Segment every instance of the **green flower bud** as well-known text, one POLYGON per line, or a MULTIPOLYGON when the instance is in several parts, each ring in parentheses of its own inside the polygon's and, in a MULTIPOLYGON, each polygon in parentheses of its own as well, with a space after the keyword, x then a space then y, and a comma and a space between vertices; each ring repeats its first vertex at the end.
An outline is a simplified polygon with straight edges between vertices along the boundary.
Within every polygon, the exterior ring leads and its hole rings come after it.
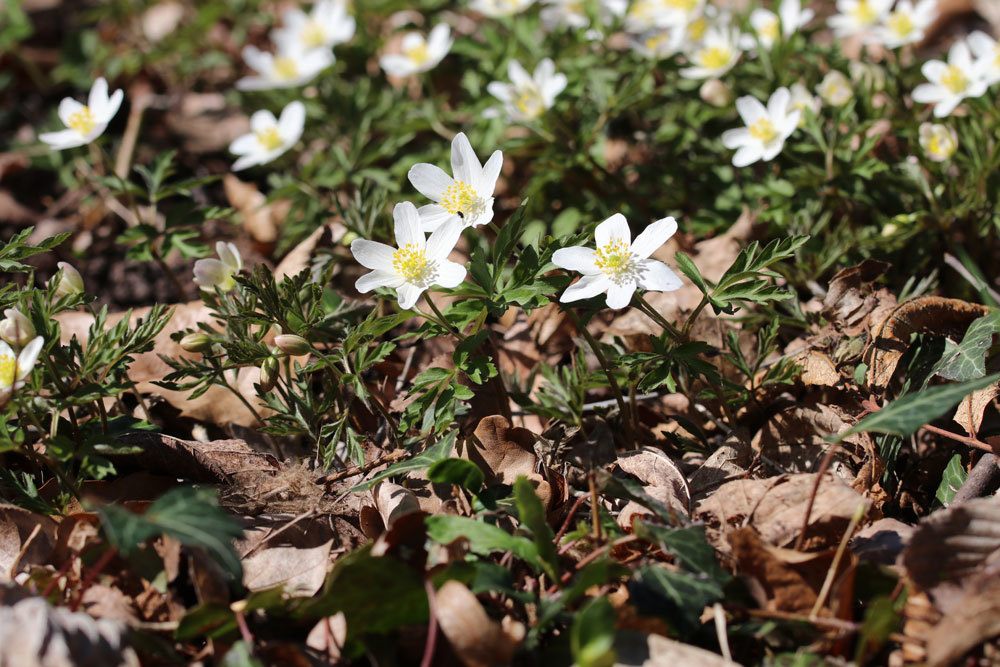
POLYGON ((60 271, 59 281, 56 287, 56 297, 62 297, 84 293, 85 288, 84 282, 80 273, 71 265, 65 262, 59 262, 57 265, 60 271))
POLYGON ((213 341, 211 337, 204 333, 197 332, 185 335, 180 341, 181 348, 188 352, 197 353, 205 352, 212 347, 213 341))
POLYGON ((300 336, 293 334, 282 334, 275 337, 274 342, 277 348, 284 354, 294 356, 308 354, 311 350, 311 345, 307 340, 300 336))
POLYGON ((261 365, 260 370, 260 380, 258 384, 258 393, 263 394, 270 392, 274 387, 277 381, 279 373, 279 364, 277 358, 273 357, 267 357, 261 365))

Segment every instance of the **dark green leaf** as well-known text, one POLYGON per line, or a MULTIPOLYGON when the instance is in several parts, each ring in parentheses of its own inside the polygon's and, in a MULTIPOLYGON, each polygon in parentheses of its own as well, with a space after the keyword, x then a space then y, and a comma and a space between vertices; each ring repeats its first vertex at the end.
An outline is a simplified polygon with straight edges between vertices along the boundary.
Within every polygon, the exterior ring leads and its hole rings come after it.
POLYGON ((514 484, 514 496, 521 524, 529 529, 532 533, 536 547, 546 573, 553 581, 559 581, 559 563, 554 534, 546 519, 545 510, 530 481, 522 476, 517 479, 514 484))
POLYGON ((616 662, 616 654, 614 648, 616 614, 613 607, 606 597, 600 597, 592 600, 577 613, 571 629, 570 641, 573 658, 577 667, 610 667, 616 662))
POLYGON ((485 480, 484 473, 477 465, 466 459, 449 458, 434 463, 428 470, 427 476, 429 480, 436 483, 453 484, 458 485, 472 492, 478 492, 482 487, 485 480))

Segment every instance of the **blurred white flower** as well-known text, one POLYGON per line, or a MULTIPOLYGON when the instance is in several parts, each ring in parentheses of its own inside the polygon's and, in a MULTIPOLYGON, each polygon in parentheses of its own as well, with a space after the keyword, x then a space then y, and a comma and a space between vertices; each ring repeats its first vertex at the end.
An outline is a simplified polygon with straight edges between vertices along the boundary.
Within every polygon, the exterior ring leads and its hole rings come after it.
POLYGON ((919 0, 915 6, 911 0, 899 0, 892 12, 888 14, 876 30, 876 40, 888 48, 896 48, 922 40, 928 27, 934 22, 938 15, 937 0, 919 0))
POLYGON ((890 10, 893 0, 838 0, 836 5, 838 13, 828 18, 828 24, 837 37, 861 36, 867 40, 872 38, 875 29, 884 19, 890 10))
POLYGON ((924 122, 919 126, 919 142, 927 157, 933 161, 942 162, 951 158, 958 148, 958 136, 953 128, 940 124, 924 122))
POLYGON ((751 24, 762 46, 770 49, 780 36, 786 40, 811 21, 816 16, 812 9, 802 9, 801 0, 783 0, 780 5, 777 14, 764 8, 758 8, 752 11, 749 18, 751 24))
POLYGON ((421 217, 414 205, 408 201, 394 206, 393 214, 397 248, 366 239, 355 239, 351 245, 351 252, 359 263, 373 271, 356 280, 356 289, 363 294, 380 287, 395 288, 400 308, 408 309, 413 307, 423 291, 435 285, 447 288, 457 287, 465 279, 466 267, 447 259, 460 237, 463 227, 462 221, 453 215, 425 239, 421 217))
POLYGON ((420 207, 419 212, 424 231, 432 232, 453 217, 460 217, 465 226, 475 227, 487 224, 493 219, 494 189, 502 166, 503 156, 499 149, 494 152, 485 165, 481 164, 466 135, 459 132, 452 142, 451 153, 452 177, 435 165, 420 163, 410 168, 408 175, 409 182, 422 194, 436 203, 420 207))
POLYGON ((330 48, 348 41, 354 36, 356 28, 355 19, 348 14, 346 0, 318 0, 309 14, 298 8, 287 9, 282 15, 283 26, 273 31, 272 40, 284 49, 299 45, 305 49, 330 48))
POLYGON ((85 289, 83 278, 76 268, 65 262, 58 262, 57 265, 60 274, 53 278, 58 280, 55 291, 55 296, 59 298, 83 293, 85 289))
POLYGON ((924 63, 921 70, 929 82, 917 86, 911 94, 915 102, 934 104, 934 116, 940 118, 949 116, 964 99, 979 97, 985 93, 989 85, 985 77, 982 67, 973 61, 969 45, 962 40, 952 45, 949 51, 947 63, 939 60, 931 60, 924 63))
POLYGON ((564 74, 555 72, 555 65, 551 59, 546 58, 537 65, 531 76, 517 60, 511 60, 508 66, 508 75, 511 83, 492 82, 487 85, 488 92, 502 102, 507 116, 511 121, 518 122, 535 120, 545 111, 553 106, 555 98, 564 90, 567 84, 567 78, 564 74))
POLYGON ((681 51, 685 44, 687 34, 687 26, 677 26, 669 28, 652 30, 640 35, 632 37, 630 41, 633 50, 644 57, 655 59, 666 59, 681 51))
POLYGON ((853 87, 848 79, 841 71, 833 70, 827 73, 816 89, 818 94, 823 101, 827 104, 834 107, 840 107, 844 105, 852 99, 854 95, 853 87))
POLYGON ((972 52, 976 58, 976 65, 982 75, 989 85, 1000 82, 1000 42, 981 31, 975 31, 968 36, 967 41, 972 52))
MULTIPOLYGON (((540 15, 543 27, 547 32, 562 28, 582 29, 590 26, 591 20, 587 12, 585 0, 541 0, 545 6, 541 9, 540 15)), ((616 17, 622 16, 626 11, 628 4, 628 0, 597 0, 599 20, 604 24, 608 24, 616 17)))
POLYGON ((63 150, 88 144, 103 134, 112 118, 117 114, 124 97, 123 90, 117 90, 109 96, 107 82, 103 77, 97 79, 91 88, 86 106, 72 98, 65 98, 59 103, 58 116, 67 129, 60 131, 39 134, 39 139, 50 146, 54 150, 63 150))
POLYGON ((662 29, 687 24, 695 17, 700 15, 707 0, 635 0, 625 14, 625 27, 628 32, 637 33, 642 33, 655 29, 662 29))
POLYGON ((315 78, 320 72, 332 65, 335 59, 332 51, 327 48, 306 48, 299 43, 282 42, 277 44, 278 50, 274 54, 262 51, 251 45, 246 46, 242 53, 246 64, 257 74, 240 79, 236 83, 237 89, 245 91, 290 88, 301 86, 315 78))
POLYGON ((728 106, 732 101, 733 96, 732 91, 725 83, 718 79, 709 79, 703 83, 699 90, 699 94, 702 100, 715 107, 720 108, 728 106))
POLYGON ((297 143, 302 134, 305 120, 305 106, 299 101, 293 101, 283 109, 278 120, 269 110, 261 110, 254 113, 250 118, 251 132, 234 139, 229 148, 230 152, 240 156, 232 166, 234 172, 250 167, 267 163, 277 158, 297 143))
POLYGON ((0 407, 8 402, 14 391, 24 386, 26 379, 34 367, 44 344, 44 339, 40 335, 29 342, 15 355, 14 351, 6 341, 0 341, 0 407))
POLYGON ((0 323, 0 339, 16 347, 20 347, 24 346, 28 343, 36 336, 36 332, 35 328, 29 319, 17 308, 9 308, 4 311, 5 318, 0 323))
POLYGON ((509 16, 522 12, 533 4, 535 0, 473 0, 470 4, 470 8, 488 17, 495 18, 509 16))
POLYGON ((385 72, 392 76, 403 77, 428 71, 440 63, 448 53, 453 43, 449 25, 441 24, 433 28, 426 39, 422 34, 414 32, 408 33, 402 40, 400 53, 387 54, 382 56, 379 61, 380 65, 385 72))
POLYGON ((806 86, 800 82, 797 82, 791 86, 790 91, 791 96, 790 103, 790 109, 801 111, 799 122, 800 127, 804 124, 807 112, 813 113, 817 113, 821 106, 821 101, 815 96, 811 94, 806 86))
POLYGON ((655 291, 674 291, 682 286, 682 280, 662 262, 648 258, 676 232, 677 224, 672 216, 654 222, 632 241, 630 229, 624 215, 615 214, 599 224, 595 231, 596 249, 580 246, 559 249, 553 255, 552 262, 560 268, 581 273, 583 277, 564 291, 559 300, 564 303, 591 298, 602 293, 607 293, 606 303, 609 308, 618 309, 628 306, 636 289, 655 291))
POLYGON ((219 259, 212 258, 200 259, 194 264, 194 281, 202 290, 213 291, 217 288, 224 293, 230 291, 237 285, 234 277, 243 267, 241 255, 234 244, 220 241, 216 245, 216 251, 219 259))
POLYGON ((724 131, 722 141, 726 148, 737 150, 732 160, 734 166, 743 167, 758 161, 769 161, 780 153, 786 140, 798 127, 801 112, 790 107, 791 95, 787 88, 781 87, 770 96, 766 107, 758 100, 751 96, 739 97, 736 102, 737 109, 746 127, 724 131))
POLYGON ((741 57, 740 45, 741 37, 739 31, 724 22, 709 27, 702 41, 699 45, 688 52, 687 57, 691 66, 680 70, 681 76, 691 79, 703 79, 720 77, 731 69, 741 57))

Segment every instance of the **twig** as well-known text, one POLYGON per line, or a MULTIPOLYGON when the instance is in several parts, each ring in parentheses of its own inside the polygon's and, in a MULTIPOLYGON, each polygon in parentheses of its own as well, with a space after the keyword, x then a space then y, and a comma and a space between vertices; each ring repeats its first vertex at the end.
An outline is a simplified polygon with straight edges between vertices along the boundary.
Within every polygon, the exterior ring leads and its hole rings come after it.
POLYGON ((942 429, 932 425, 928 424, 922 427, 923 430, 945 437, 991 454, 994 452, 994 448, 988 444, 977 439, 965 436, 942 429))
POLYGON ((248 557, 265 544, 301 521, 314 515, 317 513, 317 509, 313 508, 297 516, 280 528, 265 536, 240 557, 244 559, 248 557))
POLYGON ((853 514, 849 524, 842 537, 828 570, 819 594, 809 615, 811 619, 816 617, 823 606, 831 588, 838 568, 849 541, 858 525, 867 513, 867 504, 861 501, 853 514))
POLYGON ((568 530, 576 513, 587 499, 587 495, 581 493, 571 507, 567 516, 556 535, 553 542, 557 545, 568 530))
POLYGON ((316 483, 327 485, 357 475, 366 473, 384 464, 390 464, 407 458, 410 454, 408 451, 400 449, 387 453, 386 455, 362 465, 335 472, 316 479, 316 483))
POLYGON ((833 457, 842 447, 838 444, 833 444, 824 456, 816 473, 816 475, 806 508, 802 526, 798 537, 794 546, 795 550, 801 550, 804 544, 811 514, 819 489, 823 476, 832 463, 833 457))
POLYGON ((109 547, 101 556, 87 574, 81 583, 77 596, 70 606, 70 611, 77 611, 87 590, 113 558, 118 555, 117 548, 109 547))
POLYGON ((994 491, 1000 481, 1000 464, 996 455, 992 454, 984 454, 972 469, 967 478, 955 494, 952 500, 951 505, 986 496, 994 491))
POLYGON ((728 640, 728 634, 725 615, 722 605, 716 602, 713 606, 713 612, 715 628, 721 654, 726 662, 733 662, 728 640))
POLYGON ((421 662, 421 667, 432 667, 436 643, 437 627, 436 610, 435 591, 431 579, 426 579, 424 583, 429 607, 428 633, 421 662))
MULTIPOLYGON (((862 625, 843 619, 821 617, 811 618, 804 615, 776 610, 756 609, 747 610, 748 615, 755 617, 805 623, 824 628, 850 633, 857 633, 862 625)), ((897 643, 909 643, 924 646, 923 642, 917 638, 890 632, 889 639, 897 643)))
POLYGON ((944 258, 945 263, 952 268, 976 289, 987 291, 995 301, 1000 302, 1000 295, 986 283, 967 270, 958 259, 949 253, 945 253, 944 258))

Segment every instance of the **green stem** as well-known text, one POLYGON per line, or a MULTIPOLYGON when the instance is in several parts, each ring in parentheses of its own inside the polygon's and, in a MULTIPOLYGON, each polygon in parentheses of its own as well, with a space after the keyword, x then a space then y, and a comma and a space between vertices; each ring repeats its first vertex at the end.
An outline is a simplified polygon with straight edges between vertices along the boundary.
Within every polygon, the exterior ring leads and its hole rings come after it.
POLYGON ((670 323, 648 303, 643 295, 637 293, 635 304, 639 309, 652 319, 672 337, 679 343, 686 336, 673 325, 670 323))

